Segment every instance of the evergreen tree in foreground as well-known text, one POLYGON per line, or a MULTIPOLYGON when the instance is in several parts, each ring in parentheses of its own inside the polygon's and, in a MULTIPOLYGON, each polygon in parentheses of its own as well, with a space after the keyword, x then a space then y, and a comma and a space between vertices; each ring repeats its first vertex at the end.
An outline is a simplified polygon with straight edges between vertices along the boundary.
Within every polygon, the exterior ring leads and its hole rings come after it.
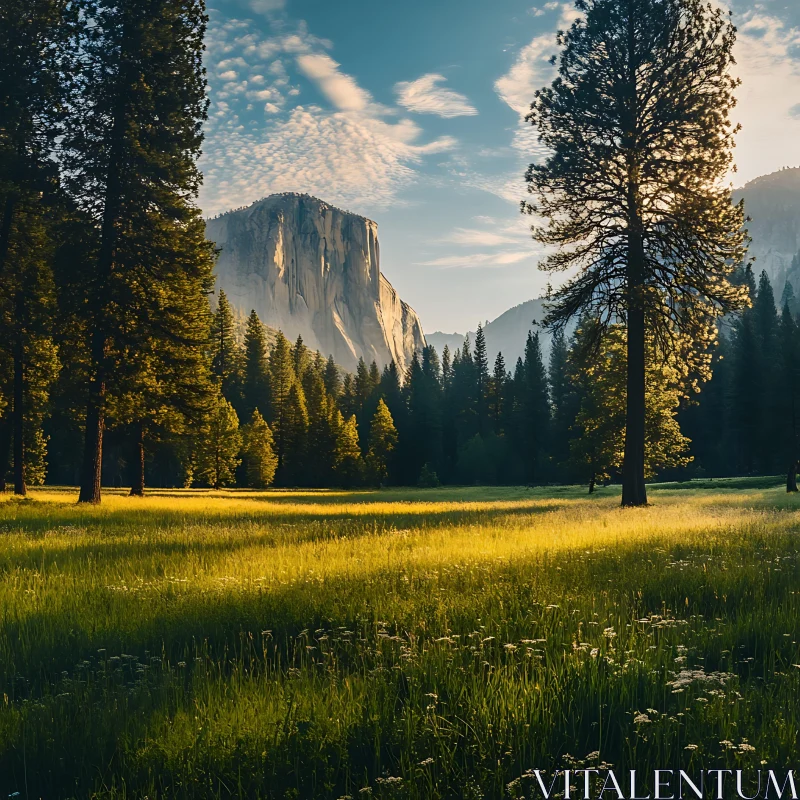
POLYGON ((207 21, 202 0, 132 0, 123 4, 105 0, 84 0, 85 41, 82 46, 78 82, 81 100, 63 143, 63 159, 71 197, 94 230, 94 249, 84 268, 73 266, 65 283, 70 283, 76 321, 84 330, 87 379, 80 502, 99 502, 107 399, 126 350, 146 341, 175 343, 196 353, 208 346, 208 292, 211 287, 212 247, 205 239, 203 221, 194 203, 201 178, 196 165, 208 103, 202 62, 203 38, 207 21))
POLYGON ((729 116, 738 82, 729 73, 736 30, 723 13, 698 0, 577 0, 582 15, 560 37, 559 75, 552 85, 537 92, 528 118, 550 155, 543 163, 532 164, 525 175, 533 199, 522 208, 550 222, 531 229, 537 241, 557 248, 543 268, 559 272, 578 267, 579 273, 556 292, 547 323, 559 327, 572 317, 587 313, 601 322, 598 334, 616 320, 624 320, 627 330, 625 446, 622 505, 646 505, 645 456, 647 337, 653 336, 662 352, 684 349, 687 339, 703 356, 714 337, 713 320, 719 314, 741 308, 747 303, 746 291, 730 282, 731 273, 744 257, 744 207, 732 205, 730 187, 722 184, 731 165, 734 132, 729 116))

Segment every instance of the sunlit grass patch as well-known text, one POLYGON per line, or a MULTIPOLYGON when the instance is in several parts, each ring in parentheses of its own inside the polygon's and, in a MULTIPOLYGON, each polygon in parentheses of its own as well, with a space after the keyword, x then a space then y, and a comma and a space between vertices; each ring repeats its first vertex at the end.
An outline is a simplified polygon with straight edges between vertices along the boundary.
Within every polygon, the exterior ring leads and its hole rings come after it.
POLYGON ((800 689, 799 606, 800 502, 776 488, 739 483, 735 489, 656 487, 649 509, 622 510, 614 488, 590 498, 580 490, 481 488, 368 492, 156 492, 142 500, 110 492, 99 508, 76 506, 72 490, 37 490, 30 501, 0 500, 0 677, 4 702, 0 709, 0 788, 51 797, 340 797, 367 789, 375 797, 501 797, 525 789, 524 771, 596 758, 639 769, 696 764, 785 764, 797 757, 800 713, 792 699, 800 689))

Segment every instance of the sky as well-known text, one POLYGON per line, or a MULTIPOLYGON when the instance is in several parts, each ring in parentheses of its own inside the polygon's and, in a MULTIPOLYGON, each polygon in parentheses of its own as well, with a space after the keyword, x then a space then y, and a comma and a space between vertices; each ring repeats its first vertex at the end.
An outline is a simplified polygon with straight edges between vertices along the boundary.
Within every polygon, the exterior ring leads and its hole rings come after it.
MULTIPOLYGON (((523 122, 535 90, 553 80, 549 57, 557 52, 554 35, 575 17, 573 2, 551 0, 343 0, 210 0, 206 59, 211 103, 201 166, 205 177, 199 203, 207 217, 246 205, 275 192, 302 191, 378 222, 382 271, 421 318, 424 330, 462 333, 520 303, 541 295, 552 277, 536 268, 543 251, 530 237, 529 222, 518 209, 526 194, 524 172, 542 153, 531 127, 523 122)), ((738 29, 735 71, 742 80, 734 117, 743 127, 737 138, 735 186, 786 166, 800 166, 800 2, 796 0, 726 0, 738 29)))

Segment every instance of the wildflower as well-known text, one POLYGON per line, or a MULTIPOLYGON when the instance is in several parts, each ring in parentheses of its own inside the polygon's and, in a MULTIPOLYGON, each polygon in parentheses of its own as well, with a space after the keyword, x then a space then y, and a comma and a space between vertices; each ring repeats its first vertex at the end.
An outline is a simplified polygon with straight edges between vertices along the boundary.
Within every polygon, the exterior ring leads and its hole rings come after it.
POLYGON ((691 751, 694 751, 698 749, 698 745, 694 744, 689 744, 683 749, 691 751))
POLYGON ((646 724, 651 722, 651 720, 647 714, 643 713, 638 713, 633 720, 634 724, 646 724))

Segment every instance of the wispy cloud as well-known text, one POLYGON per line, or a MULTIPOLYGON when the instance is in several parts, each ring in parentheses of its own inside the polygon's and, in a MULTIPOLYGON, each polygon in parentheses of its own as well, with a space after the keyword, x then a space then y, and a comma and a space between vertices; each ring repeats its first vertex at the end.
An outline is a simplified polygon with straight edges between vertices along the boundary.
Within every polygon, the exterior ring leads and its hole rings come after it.
POLYGON ((278 11, 283 10, 285 6, 285 0, 250 0, 250 7, 255 13, 269 14, 278 11))
POLYGON ((529 111, 536 90, 552 82, 556 74, 556 67, 550 63, 552 56, 557 55, 556 32, 567 28, 579 15, 571 2, 547 2, 541 11, 560 11, 559 16, 552 31, 533 38, 531 42, 521 49, 508 72, 495 81, 494 88, 501 100, 519 115, 519 122, 514 132, 512 143, 515 149, 524 154, 531 160, 539 159, 544 153, 534 132, 524 119, 529 111))
POLYGON ((264 37, 248 20, 232 20, 212 24, 209 34, 209 70, 212 101, 202 164, 205 179, 200 204, 208 215, 249 203, 272 192, 299 191, 321 195, 327 200, 352 207, 381 207, 393 203, 399 190, 417 180, 417 170, 425 157, 455 148, 457 142, 449 135, 425 142, 423 129, 411 120, 398 117, 398 110, 382 106, 328 54, 332 42, 311 35, 303 22, 287 32, 285 20, 278 24, 276 35, 264 37), (291 79, 288 68, 315 84, 328 103, 295 104, 304 87, 291 79))
POLYGON ((323 53, 308 54, 298 55, 296 60, 300 71, 310 80, 317 84, 320 90, 335 107, 342 111, 364 111, 372 100, 371 96, 357 84, 354 78, 339 71, 339 64, 328 55, 323 53))
POLYGON ((413 112, 431 114, 446 118, 477 115, 478 111, 469 101, 467 97, 446 87, 439 85, 446 81, 445 77, 439 74, 431 73, 422 76, 414 81, 396 83, 395 88, 399 105, 413 112))
POLYGON ((734 120, 741 123, 742 129, 737 138, 735 157, 738 168, 737 184, 786 166, 800 166, 800 117, 797 112, 800 95, 800 30, 791 27, 775 16, 756 9, 747 12, 737 20, 738 36, 734 52, 737 62, 734 72, 742 79, 742 85, 738 91, 738 103, 732 115, 734 120))
POLYGON ((535 254, 529 249, 524 251, 508 252, 490 252, 459 255, 449 255, 427 261, 418 262, 420 265, 446 269, 461 268, 502 268, 532 258, 535 254))
POLYGON ((476 229, 456 228, 448 235, 440 240, 441 242, 467 246, 497 246, 509 244, 518 244, 520 237, 498 232, 476 229))

